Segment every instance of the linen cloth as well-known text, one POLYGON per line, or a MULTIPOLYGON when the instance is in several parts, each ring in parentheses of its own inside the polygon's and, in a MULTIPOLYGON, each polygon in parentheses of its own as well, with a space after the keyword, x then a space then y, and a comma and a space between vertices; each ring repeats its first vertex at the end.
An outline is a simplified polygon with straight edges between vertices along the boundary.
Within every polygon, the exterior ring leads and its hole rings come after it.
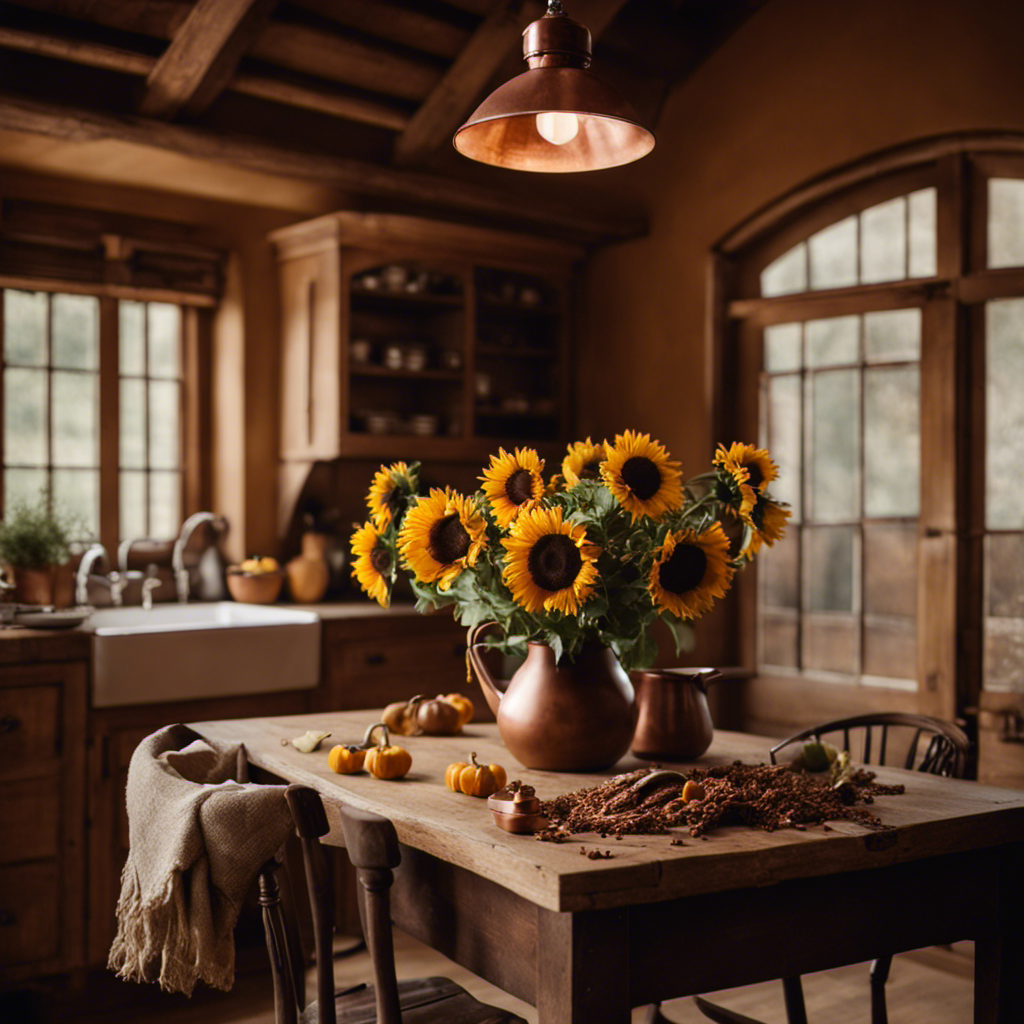
POLYGON ((284 796, 285 787, 246 783, 247 765, 242 744, 215 749, 185 725, 167 726, 143 740, 130 758, 127 788, 130 848, 117 907, 118 931, 109 955, 108 966, 126 980, 158 982, 163 989, 191 994, 198 980, 220 989, 230 989, 235 978, 233 929, 245 897, 265 863, 279 850, 294 826, 284 796))

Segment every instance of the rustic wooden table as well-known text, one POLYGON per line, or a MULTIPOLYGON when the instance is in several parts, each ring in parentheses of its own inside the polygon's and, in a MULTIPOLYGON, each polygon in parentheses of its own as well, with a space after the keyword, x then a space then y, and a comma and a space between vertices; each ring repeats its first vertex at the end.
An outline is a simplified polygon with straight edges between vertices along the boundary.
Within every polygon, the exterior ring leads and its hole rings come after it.
MULTIPOLYGON (((1024 947, 1024 793, 893 769, 879 769, 879 780, 906 783, 905 795, 877 797, 873 810, 896 830, 873 833, 849 822, 769 833, 745 827, 723 828, 698 841, 681 832, 685 846, 670 846, 670 835, 606 839, 591 834, 562 845, 504 832, 494 825, 485 801, 452 793, 443 786, 444 767, 476 751, 479 761, 502 763, 510 775, 533 785, 542 799, 601 782, 615 772, 581 775, 522 770, 502 746, 495 725, 470 723, 462 736, 401 738, 413 757, 412 772, 401 782, 332 774, 326 762, 331 743, 360 741, 374 711, 192 723, 210 741, 245 743, 250 763, 280 779, 312 785, 323 794, 333 829, 325 841, 342 846, 337 801, 379 812, 393 820, 404 851, 392 897, 395 924, 481 976, 537 1007, 542 1024, 626 1024, 632 1007, 664 999, 818 970, 933 944, 976 939, 975 1024, 1024 1021, 1019 969, 1024 947), (310 728, 330 729, 332 736, 321 751, 305 755, 280 742, 310 728), (581 854, 594 849, 611 852, 611 859, 592 860, 581 854)), ((769 739, 721 731, 699 764, 767 761, 769 739)), ((620 772, 645 764, 628 756, 614 768, 620 772)))

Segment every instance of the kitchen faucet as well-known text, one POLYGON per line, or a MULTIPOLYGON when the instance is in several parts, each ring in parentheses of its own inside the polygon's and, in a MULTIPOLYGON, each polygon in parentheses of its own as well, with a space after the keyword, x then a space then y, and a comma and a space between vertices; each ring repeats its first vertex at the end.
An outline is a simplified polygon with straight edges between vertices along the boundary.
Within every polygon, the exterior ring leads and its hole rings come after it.
POLYGON ((98 543, 90 546, 82 556, 76 575, 75 594, 76 605, 89 605, 89 585, 97 585, 105 587, 110 591, 112 605, 119 608, 122 604, 123 592, 129 581, 129 574, 113 570, 105 575, 94 573, 93 570, 97 563, 109 563, 108 555, 103 545, 98 543))
POLYGON ((182 526, 172 551, 171 563, 179 602, 184 603, 188 602, 190 587, 190 573, 184 562, 185 551, 196 528, 208 522, 217 533, 224 533, 228 526, 223 516, 204 511, 195 513, 186 519, 182 526))

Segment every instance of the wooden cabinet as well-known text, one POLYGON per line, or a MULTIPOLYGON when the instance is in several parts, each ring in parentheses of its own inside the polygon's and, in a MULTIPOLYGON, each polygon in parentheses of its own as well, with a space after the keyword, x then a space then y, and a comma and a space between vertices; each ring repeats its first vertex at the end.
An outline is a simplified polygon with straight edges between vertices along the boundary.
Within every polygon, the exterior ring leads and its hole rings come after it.
POLYGON ((0 809, 0 975, 11 980, 69 970, 82 964, 84 956, 85 864, 85 712, 87 696, 87 664, 83 662, 0 666, 0 783, 4 792, 0 809))
POLYGON ((285 460, 310 461, 348 455, 386 458, 479 459, 503 444, 556 442, 568 436, 571 410, 570 319, 572 278, 584 250, 571 245, 485 229, 398 216, 339 213, 276 231, 271 237, 279 258, 282 318, 282 454, 285 460))

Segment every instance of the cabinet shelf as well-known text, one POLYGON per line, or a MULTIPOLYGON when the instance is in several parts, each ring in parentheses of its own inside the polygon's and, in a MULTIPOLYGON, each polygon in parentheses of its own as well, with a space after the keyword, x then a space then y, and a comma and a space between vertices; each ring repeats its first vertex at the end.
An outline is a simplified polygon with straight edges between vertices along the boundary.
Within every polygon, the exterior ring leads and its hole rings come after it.
POLYGON ((465 302, 463 295, 434 294, 425 292, 406 292, 387 290, 370 290, 357 287, 353 285, 351 289, 351 295, 353 302, 376 308, 384 307, 393 305, 400 308, 419 307, 424 310, 433 307, 446 311, 464 306, 465 302))
POLYGON ((460 371, 427 368, 419 371, 398 369, 371 364, 350 364, 349 372, 352 377, 381 378, 399 380, 429 380, 461 383, 464 379, 464 373, 460 371))
POLYGON ((543 348, 515 348, 481 344, 477 346, 476 351, 478 355, 500 358, 517 359, 522 358, 536 360, 556 360, 560 357, 557 352, 543 348))

